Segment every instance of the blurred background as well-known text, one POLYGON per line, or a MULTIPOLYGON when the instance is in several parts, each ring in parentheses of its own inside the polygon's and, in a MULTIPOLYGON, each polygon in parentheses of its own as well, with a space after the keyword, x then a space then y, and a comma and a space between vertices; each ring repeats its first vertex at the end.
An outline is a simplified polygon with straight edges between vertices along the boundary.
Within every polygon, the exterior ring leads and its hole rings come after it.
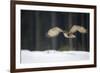
POLYGON ((47 11, 25 10, 21 10, 21 49, 24 50, 24 49, 32 51, 39 51, 50 50, 67 51, 75 51, 73 50, 80 51, 89 51, 89 13, 83 13, 67 12, 59 12, 47 11), (78 32, 75 33, 76 37, 76 38, 73 39, 65 38, 62 33, 58 36, 54 38, 48 38, 46 35, 49 29, 51 29, 51 28, 56 26, 59 27, 64 30, 69 31, 69 29, 74 25, 80 25, 86 28, 87 29, 87 33, 86 34, 82 34, 78 32))

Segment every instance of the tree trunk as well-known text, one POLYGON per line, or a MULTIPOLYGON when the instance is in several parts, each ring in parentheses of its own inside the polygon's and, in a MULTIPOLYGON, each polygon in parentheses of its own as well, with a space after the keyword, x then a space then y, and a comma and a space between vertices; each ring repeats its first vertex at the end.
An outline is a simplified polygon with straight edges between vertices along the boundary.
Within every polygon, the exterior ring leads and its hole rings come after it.
MULTIPOLYGON (((69 23, 68 21, 69 25, 69 30, 71 28, 73 23, 72 22, 72 13, 69 13, 69 23)), ((73 43, 72 39, 69 38, 69 46, 70 50, 73 50, 73 43)))
POLYGON ((39 16, 39 12, 37 10, 35 16, 36 14, 36 50, 40 50, 40 31, 42 30, 39 29, 40 25, 39 16))
MULTIPOLYGON (((85 50, 85 42, 84 44, 85 40, 84 37, 85 37, 83 33, 81 37, 82 41, 82 48, 80 49, 85 50)), ((84 26, 84 14, 81 14, 81 25, 84 26)))
MULTIPOLYGON (((51 26, 54 27, 55 27, 56 23, 56 14, 57 13, 53 12, 51 14, 51 26)), ((53 38, 52 39, 52 49, 55 50, 56 50, 57 45, 56 40, 57 42, 57 38, 55 37, 53 38)))

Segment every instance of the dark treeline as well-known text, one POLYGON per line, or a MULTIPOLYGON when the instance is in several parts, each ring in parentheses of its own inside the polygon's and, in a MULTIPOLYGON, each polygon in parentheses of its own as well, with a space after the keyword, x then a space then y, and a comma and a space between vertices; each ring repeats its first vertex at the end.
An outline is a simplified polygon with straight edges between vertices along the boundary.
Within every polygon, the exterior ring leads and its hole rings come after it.
POLYGON ((80 13, 64 12, 59 12, 43 11, 39 11, 25 10, 21 10, 21 49, 27 49, 33 51, 37 51, 37 50, 41 51, 46 50, 58 50, 62 51, 67 50, 74 50, 85 51, 89 51, 89 13, 80 13), (53 27, 57 26, 64 30, 68 30, 74 25, 79 25, 83 26, 87 29, 87 33, 86 34, 82 34, 78 32, 74 34, 77 36, 77 37, 73 39, 69 39, 64 37, 62 33, 58 36, 54 38, 48 38, 46 35, 48 30, 52 28, 53 27))

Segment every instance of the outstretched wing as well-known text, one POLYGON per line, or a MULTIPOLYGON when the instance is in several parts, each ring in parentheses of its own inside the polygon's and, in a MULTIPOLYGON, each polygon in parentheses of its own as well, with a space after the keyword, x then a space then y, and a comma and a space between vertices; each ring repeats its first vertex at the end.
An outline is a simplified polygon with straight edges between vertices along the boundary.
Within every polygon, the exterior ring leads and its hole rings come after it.
POLYGON ((50 37, 55 37, 57 36, 62 32, 64 31, 60 28, 58 27, 54 27, 50 29, 49 29, 47 33, 47 36, 50 37))
POLYGON ((71 29, 70 29, 68 33, 71 34, 72 34, 78 31, 78 32, 82 33, 86 33, 87 31, 83 26, 75 25, 73 25, 71 29))

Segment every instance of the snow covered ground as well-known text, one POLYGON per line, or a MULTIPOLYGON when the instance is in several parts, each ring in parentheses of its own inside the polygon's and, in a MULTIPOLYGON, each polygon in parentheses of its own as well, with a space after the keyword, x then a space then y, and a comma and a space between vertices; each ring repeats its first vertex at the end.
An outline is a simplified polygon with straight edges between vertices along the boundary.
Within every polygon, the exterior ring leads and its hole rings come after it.
POLYGON ((47 63, 51 62, 49 63, 54 62, 59 62, 74 61, 89 60, 89 52, 81 51, 57 51, 53 50, 41 51, 34 51, 22 50, 21 53, 21 63, 47 63))

